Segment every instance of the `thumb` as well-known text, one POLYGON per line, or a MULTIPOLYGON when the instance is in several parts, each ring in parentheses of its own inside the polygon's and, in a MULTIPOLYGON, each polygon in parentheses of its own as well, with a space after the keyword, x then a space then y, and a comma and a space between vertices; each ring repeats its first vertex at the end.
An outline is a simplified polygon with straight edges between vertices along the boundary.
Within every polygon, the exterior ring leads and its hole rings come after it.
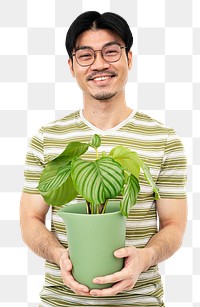
POLYGON ((133 249, 136 249, 133 247, 127 247, 119 249, 114 252, 114 256, 118 258, 122 258, 130 256, 133 252, 133 249))

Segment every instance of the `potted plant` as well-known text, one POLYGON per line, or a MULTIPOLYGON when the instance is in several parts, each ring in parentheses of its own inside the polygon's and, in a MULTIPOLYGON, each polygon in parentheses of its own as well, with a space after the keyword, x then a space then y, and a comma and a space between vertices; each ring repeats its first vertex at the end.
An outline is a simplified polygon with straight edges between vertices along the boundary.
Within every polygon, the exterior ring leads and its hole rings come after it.
POLYGON ((142 169, 147 180, 152 187, 155 194, 155 199, 159 199, 159 193, 146 164, 139 158, 138 154, 122 146, 116 146, 108 153, 102 152, 100 156, 98 150, 101 144, 101 139, 99 135, 95 134, 89 143, 75 142, 70 142, 62 153, 47 164, 41 175, 38 190, 49 205, 62 206, 58 213, 63 219, 66 227, 68 244, 70 257, 73 265, 73 274, 76 280, 90 288, 97 288, 108 287, 111 285, 101 285, 93 284, 92 279, 97 276, 110 274, 123 268, 123 259, 116 258, 113 254, 115 250, 125 246, 126 219, 132 206, 136 204, 138 194, 140 190, 139 179, 140 170, 142 169), (82 157, 91 146, 96 152, 96 159, 91 161, 82 157), (75 199, 78 194, 85 200, 80 203, 76 204, 70 202, 75 199))

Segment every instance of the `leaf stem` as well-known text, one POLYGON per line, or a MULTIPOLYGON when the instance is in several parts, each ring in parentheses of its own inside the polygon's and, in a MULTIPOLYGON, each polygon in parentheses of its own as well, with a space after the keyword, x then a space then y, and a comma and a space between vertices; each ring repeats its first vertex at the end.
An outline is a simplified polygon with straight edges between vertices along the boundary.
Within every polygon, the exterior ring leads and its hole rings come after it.
POLYGON ((91 214, 94 214, 94 205, 95 204, 91 203, 91 214))
POLYGON ((99 155, 97 147, 95 150, 96 152, 96 159, 98 159, 99 155))
POLYGON ((91 214, 91 206, 90 202, 86 201, 87 213, 87 214, 91 214))
POLYGON ((107 199, 104 204, 103 209, 101 213, 104 214, 105 213, 108 201, 108 199, 107 199))

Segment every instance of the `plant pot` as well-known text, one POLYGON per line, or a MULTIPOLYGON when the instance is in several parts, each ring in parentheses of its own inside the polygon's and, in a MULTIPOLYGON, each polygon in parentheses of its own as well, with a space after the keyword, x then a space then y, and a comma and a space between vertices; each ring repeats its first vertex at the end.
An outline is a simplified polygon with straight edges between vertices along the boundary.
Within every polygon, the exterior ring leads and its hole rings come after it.
POLYGON ((102 214, 94 214, 90 215, 86 213, 86 203, 72 204, 68 205, 62 208, 58 211, 58 215, 61 216, 66 226, 69 252, 73 267, 72 273, 74 277, 78 282, 87 286, 91 289, 98 288, 106 288, 111 286, 111 284, 100 285, 92 283, 93 277, 108 275, 120 270, 123 268, 123 259, 119 259, 114 256, 114 251, 125 246, 126 218, 120 214, 119 201, 110 201, 107 206, 106 213, 102 214))

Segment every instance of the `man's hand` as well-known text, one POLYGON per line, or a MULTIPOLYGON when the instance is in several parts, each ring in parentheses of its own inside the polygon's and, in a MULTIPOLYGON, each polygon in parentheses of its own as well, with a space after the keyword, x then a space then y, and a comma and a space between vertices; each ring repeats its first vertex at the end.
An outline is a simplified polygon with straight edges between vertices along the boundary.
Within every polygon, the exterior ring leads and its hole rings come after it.
POLYGON ((68 250, 67 249, 61 254, 60 261, 61 274, 62 276, 64 285, 65 285, 72 289, 76 294, 84 296, 88 296, 90 295, 88 287, 84 285, 78 283, 73 277, 71 273, 72 269, 72 264, 69 258, 68 250))
POLYGON ((78 283, 73 277, 71 273, 72 269, 72 264, 69 257, 67 248, 61 255, 60 260, 60 266, 64 284, 73 290, 76 294, 86 296, 113 296, 120 292, 125 290, 129 290, 133 288, 140 274, 143 270, 147 269, 147 264, 149 259, 147 249, 140 249, 132 247, 127 247, 118 250, 114 252, 115 257, 120 258, 125 258, 125 263, 124 268, 120 271, 113 274, 101 277, 97 277, 92 281, 97 284, 115 283, 111 288, 102 289, 95 289, 89 290, 87 286, 78 283))
POLYGON ((139 249, 132 247, 127 247, 118 250, 114 252, 115 257, 120 258, 125 258, 124 268, 120 271, 113 274, 101 277, 96 277, 93 281, 94 283, 99 284, 114 283, 113 287, 100 290, 98 289, 94 289, 90 291, 90 295, 95 296, 113 296, 120 292, 125 290, 129 290, 133 288, 138 278, 142 271, 148 268, 147 263, 149 262, 147 254, 145 249, 139 249))

